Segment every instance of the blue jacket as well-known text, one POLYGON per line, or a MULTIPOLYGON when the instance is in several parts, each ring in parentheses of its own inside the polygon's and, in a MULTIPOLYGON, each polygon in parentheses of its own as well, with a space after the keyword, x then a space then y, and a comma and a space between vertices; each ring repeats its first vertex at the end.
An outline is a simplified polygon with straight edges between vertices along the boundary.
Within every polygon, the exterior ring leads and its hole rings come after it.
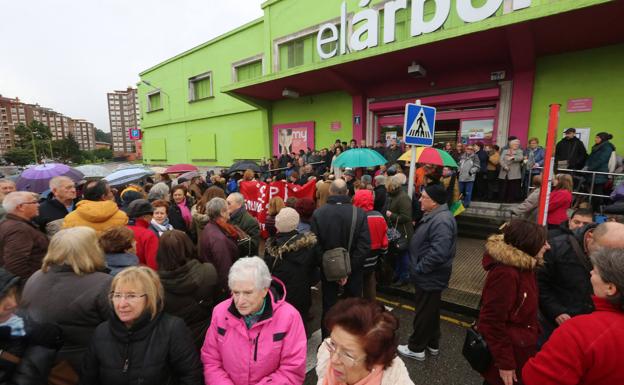
POLYGON ((450 279, 453 259, 456 251, 457 227, 453 214, 449 210, 447 204, 443 204, 429 213, 425 214, 411 239, 409 248, 410 254, 410 277, 417 287, 426 291, 441 291, 447 287, 450 279))
MULTIPOLYGON (((608 165, 611 154, 615 149, 614 145, 609 141, 605 141, 601 143, 593 146, 585 165, 589 171, 605 172, 609 171, 608 165)), ((602 184, 606 183, 608 179, 607 175, 596 174, 595 180, 595 184, 602 184)), ((591 183, 591 174, 587 175, 591 183)))
POLYGON ((526 171, 532 174, 541 174, 542 169, 533 169, 533 165, 536 164, 540 167, 544 167, 544 162, 545 152, 544 147, 539 146, 533 150, 529 148, 525 149, 525 155, 528 159, 527 165, 527 169, 526 171))

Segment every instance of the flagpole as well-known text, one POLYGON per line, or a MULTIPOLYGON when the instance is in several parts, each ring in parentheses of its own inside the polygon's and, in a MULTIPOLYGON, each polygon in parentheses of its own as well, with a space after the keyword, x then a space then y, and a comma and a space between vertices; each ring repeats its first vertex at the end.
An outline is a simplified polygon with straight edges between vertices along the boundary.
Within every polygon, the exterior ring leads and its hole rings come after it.
MULTIPOLYGON (((408 183, 408 196, 412 199, 413 197, 415 185, 414 187, 414 179, 415 171, 416 157, 417 147, 413 145, 410 145, 411 149, 410 165, 408 183)), ((416 105, 420 106, 421 104, 420 98, 416 100, 416 105)), ((408 136, 404 132, 404 140, 408 136)))

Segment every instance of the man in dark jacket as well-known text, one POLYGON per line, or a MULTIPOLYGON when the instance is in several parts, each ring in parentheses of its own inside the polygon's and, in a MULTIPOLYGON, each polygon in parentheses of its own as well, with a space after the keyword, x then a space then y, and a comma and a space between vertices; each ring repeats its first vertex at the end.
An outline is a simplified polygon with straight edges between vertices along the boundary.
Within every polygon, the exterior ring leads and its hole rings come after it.
MULTIPOLYGON (((42 232, 52 236, 54 233, 52 228, 48 232, 47 224, 64 219, 67 214, 74 210, 76 197, 76 189, 74 181, 67 177, 63 176, 59 176, 51 179, 49 184, 51 192, 47 200, 42 203, 39 208, 39 215, 34 220, 42 232)), ((56 228, 60 229, 60 225, 56 228)))
POLYGON ((609 222, 598 225, 591 224, 578 229, 571 234, 562 234, 549 240, 551 247, 544 255, 544 265, 537 273, 540 309, 543 316, 542 325, 543 329, 542 342, 546 341, 555 328, 572 317, 583 314, 589 314, 594 310, 592 298, 593 291, 590 279, 590 272, 593 268, 589 256, 593 252, 603 247, 612 248, 624 248, 624 224, 609 222))
POLYGON ((31 220, 39 214, 39 204, 33 193, 18 191, 9 194, 4 198, 3 205, 7 212, 6 219, 0 223, 0 265, 11 273, 20 277, 25 282, 33 273, 41 268, 42 260, 46 253, 49 244, 47 236, 40 232, 31 220))
POLYGON ((247 212, 245 205, 245 200, 243 195, 239 193, 232 193, 227 198, 228 210, 230 217, 229 222, 242 230, 249 236, 250 240, 249 242, 244 242, 239 245, 239 257, 250 256, 256 256, 258 253, 258 249, 260 241, 260 229, 257 220, 247 212))
POLYGON ((392 139, 390 146, 385 150, 385 156, 388 161, 388 165, 391 165, 396 163, 398 159, 403 153, 401 149, 397 144, 397 140, 396 139, 392 139))
POLYGON ((576 135, 576 131, 575 128, 569 128, 565 130, 565 137, 556 144, 555 155, 556 167, 561 168, 573 169, 574 170, 582 169, 587 158, 587 152, 583 143, 576 135))
POLYGON ((447 192, 442 184, 433 184, 425 187, 420 198, 421 208, 425 214, 421 220, 410 242, 410 275, 415 285, 415 315, 413 323, 413 332, 409 339, 408 345, 400 345, 397 350, 401 355, 421 361, 425 359, 425 348, 432 355, 439 355, 441 291, 448 287, 452 269, 452 263, 456 252, 457 226, 455 220, 447 205, 447 192))
POLYGON ((379 212, 385 216, 387 209, 387 190, 385 185, 386 177, 383 175, 379 175, 375 177, 374 199, 374 203, 373 210, 379 212))
MULTIPOLYGON (((326 279, 322 270, 322 285, 323 319, 327 312, 338 300, 339 287, 343 286, 345 295, 351 297, 362 297, 363 264, 370 248, 370 236, 366 214, 362 209, 356 208, 351 204, 345 180, 337 179, 329 187, 330 196, 326 204, 315 211, 312 217, 311 230, 317 237, 322 253, 332 249, 340 247, 347 249, 349 253, 351 265, 351 275, 337 282, 331 282, 326 279), (354 211, 356 216, 355 227, 353 231, 353 238, 349 248, 349 241, 354 211)), ((324 339, 329 335, 323 324, 322 333, 324 339)))

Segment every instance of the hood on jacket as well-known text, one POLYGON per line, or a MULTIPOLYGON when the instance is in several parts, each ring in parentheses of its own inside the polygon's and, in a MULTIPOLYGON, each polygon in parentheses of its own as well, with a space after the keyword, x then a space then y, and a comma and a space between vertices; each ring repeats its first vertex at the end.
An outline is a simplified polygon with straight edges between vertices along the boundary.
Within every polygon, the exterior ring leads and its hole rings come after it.
POLYGON ((117 205, 113 200, 99 201, 84 200, 77 203, 75 211, 84 221, 95 223, 106 222, 120 210, 117 205))
POLYGON ((361 189, 356 192, 353 198, 353 205, 362 209, 367 212, 372 210, 374 206, 374 201, 373 192, 369 190, 365 189, 361 189))
POLYGON ((504 242, 504 236, 501 234, 497 234, 489 237, 485 245, 486 253, 483 259, 483 266, 485 270, 489 270, 499 263, 505 265, 515 267, 522 270, 534 270, 541 262, 518 249, 504 242))
POLYGON ((314 233, 310 232, 298 235, 293 241, 287 242, 297 233, 296 229, 295 231, 283 234, 285 236, 278 236, 270 238, 267 242, 266 248, 268 253, 273 256, 277 256, 280 251, 280 247, 282 253, 294 252, 303 249, 315 246, 318 241, 316 236, 314 233))
POLYGON ((192 259, 182 266, 170 271, 160 270, 158 272, 165 290, 174 294, 181 295, 192 295, 204 284, 217 285, 217 272, 213 264, 207 263, 203 263, 195 259, 192 259))

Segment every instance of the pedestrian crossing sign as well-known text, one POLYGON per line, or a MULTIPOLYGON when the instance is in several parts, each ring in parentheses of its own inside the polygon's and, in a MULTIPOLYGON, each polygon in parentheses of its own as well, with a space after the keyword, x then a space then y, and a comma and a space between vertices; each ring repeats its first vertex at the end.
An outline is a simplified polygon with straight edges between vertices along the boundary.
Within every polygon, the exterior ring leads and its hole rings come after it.
POLYGON ((433 107, 409 103, 407 103, 405 111, 404 136, 405 143, 409 145, 426 146, 433 146, 435 130, 435 119, 436 109, 433 107))

